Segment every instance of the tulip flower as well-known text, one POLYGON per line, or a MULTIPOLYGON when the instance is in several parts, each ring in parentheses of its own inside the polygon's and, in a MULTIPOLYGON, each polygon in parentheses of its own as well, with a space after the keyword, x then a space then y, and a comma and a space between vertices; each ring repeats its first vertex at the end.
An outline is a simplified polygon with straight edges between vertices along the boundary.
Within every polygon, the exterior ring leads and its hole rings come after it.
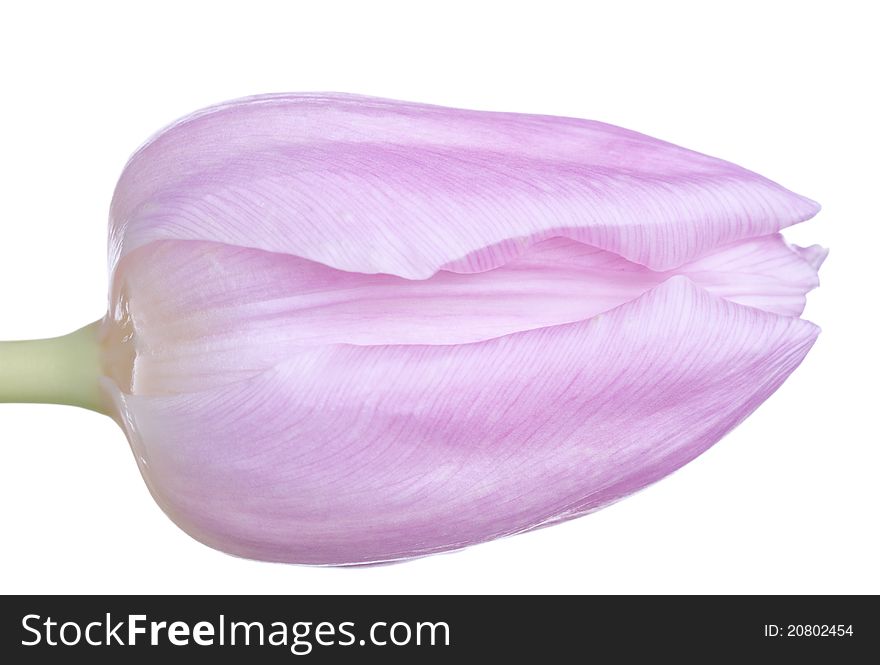
POLYGON ((67 337, 0 346, 0 400, 72 403, 110 414, 124 430, 152 496, 178 525, 209 546, 250 558, 313 564, 357 564, 393 561, 454 549, 584 515, 657 481, 708 449, 768 398, 801 362, 819 334, 817 326, 799 318, 826 251, 788 245, 779 230, 814 216, 819 205, 739 166, 611 125, 568 118, 469 111, 347 95, 282 94, 243 99, 197 112, 157 134, 132 156, 117 185, 110 211, 110 305, 107 317, 67 337))

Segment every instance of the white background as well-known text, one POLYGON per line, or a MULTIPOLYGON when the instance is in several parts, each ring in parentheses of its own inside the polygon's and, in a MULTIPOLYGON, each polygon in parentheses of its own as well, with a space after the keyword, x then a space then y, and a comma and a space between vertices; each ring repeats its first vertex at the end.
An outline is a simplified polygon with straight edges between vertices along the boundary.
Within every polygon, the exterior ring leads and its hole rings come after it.
POLYGON ((249 2, 18 3, 0 8, 0 229, 0 338, 32 338, 64 333, 100 317, 106 304, 106 216, 113 187, 127 156, 149 135, 181 114, 229 98, 270 91, 347 91, 454 106, 587 117, 618 124, 739 163, 823 203, 821 215, 786 235, 799 244, 823 243, 832 250, 804 315, 825 330, 813 351, 785 385, 745 423, 699 459, 656 485, 590 517, 459 552, 396 565, 357 569, 312 568, 245 561, 216 552, 185 536, 154 506, 121 433, 110 419, 80 409, 34 405, 0 405, 0 509, 2 513, 0 592, 205 592, 310 593, 544 592, 551 593, 880 592, 878 517, 877 301, 878 181, 877 25, 866 2, 531 3, 275 3, 249 2))

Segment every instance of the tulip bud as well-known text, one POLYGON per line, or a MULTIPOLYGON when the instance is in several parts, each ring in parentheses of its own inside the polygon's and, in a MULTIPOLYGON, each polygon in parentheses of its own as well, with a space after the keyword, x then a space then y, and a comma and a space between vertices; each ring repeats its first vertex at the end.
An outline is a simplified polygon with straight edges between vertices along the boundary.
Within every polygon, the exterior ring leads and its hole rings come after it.
POLYGON ((109 413, 123 427, 151 493, 174 522, 205 544, 248 558, 315 564, 355 564, 391 561, 457 548, 584 515, 670 474, 711 446, 759 406, 800 363, 818 335, 818 327, 799 318, 826 251, 788 246, 778 231, 815 215, 819 205, 738 166, 610 125, 567 118, 467 111, 347 95, 283 94, 243 99, 198 112, 159 133, 133 154, 113 196, 110 224, 111 306, 106 318, 66 339, 0 345, 0 402, 21 399, 73 403, 109 413))

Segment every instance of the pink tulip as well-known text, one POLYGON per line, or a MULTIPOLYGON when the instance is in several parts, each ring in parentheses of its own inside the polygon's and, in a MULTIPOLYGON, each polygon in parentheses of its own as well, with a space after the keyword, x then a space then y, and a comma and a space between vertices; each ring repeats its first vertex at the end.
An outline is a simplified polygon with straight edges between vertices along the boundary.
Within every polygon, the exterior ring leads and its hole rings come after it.
POLYGON ((757 408, 803 360, 819 329, 799 317, 826 250, 788 246, 778 231, 813 216, 820 206, 738 166, 610 125, 567 118, 467 111, 347 95, 283 94, 244 99, 197 112, 159 133, 132 156, 117 185, 110 218, 111 297, 108 317, 66 338, 0 346, 0 402, 25 399, 74 403, 106 412, 122 425, 153 497, 179 526, 211 547, 257 559, 317 564, 352 564, 398 560, 461 547, 584 515, 660 479, 706 450, 757 408))

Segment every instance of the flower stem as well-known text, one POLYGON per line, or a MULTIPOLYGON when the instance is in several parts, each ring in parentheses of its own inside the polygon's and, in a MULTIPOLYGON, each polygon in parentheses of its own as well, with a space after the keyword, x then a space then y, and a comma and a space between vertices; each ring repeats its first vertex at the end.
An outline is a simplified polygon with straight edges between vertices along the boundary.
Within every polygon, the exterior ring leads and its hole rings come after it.
POLYGON ((0 402, 41 403, 74 405, 102 413, 108 413, 108 406, 100 388, 101 362, 98 333, 100 320, 65 336, 47 339, 0 342, 0 402))

